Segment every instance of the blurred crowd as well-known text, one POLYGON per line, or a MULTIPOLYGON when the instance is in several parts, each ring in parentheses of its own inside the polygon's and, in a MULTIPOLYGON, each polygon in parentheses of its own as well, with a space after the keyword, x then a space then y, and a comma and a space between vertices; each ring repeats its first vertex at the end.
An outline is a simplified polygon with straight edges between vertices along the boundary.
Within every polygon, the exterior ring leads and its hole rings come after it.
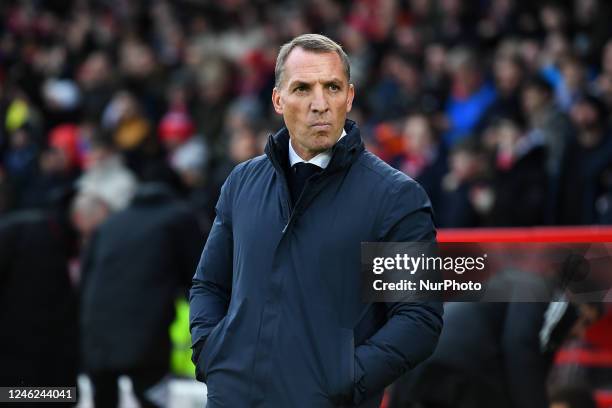
POLYGON ((602 0, 533 1, 499 0, 361 0, 357 1, 313 0, 302 2, 268 1, 123 1, 119 0, 27 1, 2 1, 0 37, 0 179, 3 211, 44 206, 76 185, 78 192, 94 188, 112 211, 127 205, 138 181, 151 176, 162 179, 191 204, 203 224, 209 223, 220 186, 234 164, 260 154, 268 136, 283 124, 271 108, 274 62, 280 44, 303 32, 321 32, 340 42, 348 53, 357 96, 351 117, 358 122, 370 149, 423 184, 432 199, 440 227, 604 224, 612 221, 612 139, 608 133, 612 103, 612 43, 610 39, 612 7, 602 0))
MULTIPOLYGON (((298 1, 264 0, 3 0, 0 4, 0 281, 14 296, 0 298, 0 320, 25 333, 52 331, 65 335, 56 339, 72 357, 77 346, 75 333, 81 330, 81 347, 87 347, 86 363, 99 390, 112 388, 120 371, 132 370, 137 395, 167 372, 168 343, 164 331, 172 318, 173 298, 187 287, 208 231, 221 185, 236 164, 261 154, 268 137, 282 126, 282 118, 273 112, 271 101, 276 54, 283 43, 304 32, 322 33, 341 43, 349 56, 356 97, 350 117, 357 122, 369 149, 422 184, 432 200, 438 227, 469 227, 612 224, 612 4, 604 0, 316 0, 298 1), (109 354, 115 340, 137 339, 124 355, 109 354), (76 327, 78 301, 69 288, 80 281, 80 328, 76 327), (49 290, 65 299, 61 305, 47 303, 49 290), (23 316, 37 316, 42 327, 33 327, 23 316), (5 274, 11 267, 34 275, 5 274), (66 259, 81 259, 67 271, 66 259), (158 310, 141 308, 156 303, 158 310), (26 301, 19 291, 30 291, 26 301), (125 276, 125 264, 134 274, 125 276), (111 312, 124 318, 111 320, 111 312)), ((57 352, 53 357, 70 372, 57 374, 58 385, 77 370, 77 361, 57 352)), ((51 357, 32 334, 30 363, 36 365, 51 357)), ((1 348, 24 347, 22 336, 4 341, 1 348)), ((27 367, 23 355, 15 354, 10 370, 27 367)), ((48 371, 45 378, 30 377, 30 384, 50 385, 48 371)))

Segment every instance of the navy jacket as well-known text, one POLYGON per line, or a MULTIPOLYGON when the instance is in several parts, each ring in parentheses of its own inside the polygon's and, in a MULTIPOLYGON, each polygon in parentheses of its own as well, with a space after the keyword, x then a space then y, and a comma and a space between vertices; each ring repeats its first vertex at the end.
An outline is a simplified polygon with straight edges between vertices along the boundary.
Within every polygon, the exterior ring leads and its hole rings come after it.
POLYGON ((436 240, 430 204, 425 192, 416 182, 366 151, 355 122, 346 121, 347 135, 334 146, 330 164, 325 170, 309 179, 298 202, 292 206, 285 175, 288 159, 289 132, 284 128, 269 139, 265 154, 237 166, 224 184, 216 209, 217 215, 195 275, 190 295, 192 336, 197 377, 207 383, 209 407, 371 407, 378 406, 385 386, 429 356, 435 348, 442 324, 440 303, 365 303, 361 301, 360 272, 360 242, 436 240))

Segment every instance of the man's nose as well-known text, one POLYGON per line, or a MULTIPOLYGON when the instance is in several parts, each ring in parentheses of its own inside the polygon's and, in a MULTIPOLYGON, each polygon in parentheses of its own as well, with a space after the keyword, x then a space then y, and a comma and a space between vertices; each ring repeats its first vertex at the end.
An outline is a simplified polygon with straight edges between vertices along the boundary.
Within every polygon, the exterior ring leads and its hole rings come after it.
POLYGON ((321 87, 315 87, 313 94, 313 98, 311 102, 311 111, 318 113, 326 112, 330 108, 324 91, 321 87))

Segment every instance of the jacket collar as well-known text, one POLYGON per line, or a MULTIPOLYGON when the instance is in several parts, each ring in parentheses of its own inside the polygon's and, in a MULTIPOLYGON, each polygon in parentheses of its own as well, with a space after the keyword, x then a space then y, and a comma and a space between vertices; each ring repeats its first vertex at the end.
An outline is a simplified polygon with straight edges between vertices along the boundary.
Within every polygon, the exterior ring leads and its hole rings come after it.
MULTIPOLYGON (((331 161, 322 174, 331 174, 349 167, 352 163, 364 149, 364 145, 360 135, 360 129, 354 121, 347 119, 344 126, 347 135, 339 140, 333 147, 331 161)), ((284 127, 275 134, 270 136, 265 148, 265 153, 278 172, 279 171, 282 175, 287 167, 288 169, 289 134, 287 128, 284 127)))

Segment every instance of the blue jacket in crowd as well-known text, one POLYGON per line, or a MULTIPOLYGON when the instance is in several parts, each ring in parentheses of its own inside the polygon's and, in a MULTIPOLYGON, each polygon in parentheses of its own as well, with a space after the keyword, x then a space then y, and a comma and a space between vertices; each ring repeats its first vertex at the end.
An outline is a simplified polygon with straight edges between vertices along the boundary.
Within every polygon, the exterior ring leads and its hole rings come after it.
POLYGON ((292 205, 285 174, 288 166, 289 131, 283 129, 269 139, 265 154, 237 166, 225 182, 216 208, 217 215, 194 278, 190 296, 192 338, 198 379, 207 383, 209 407, 305 407, 375 407, 379 405, 384 387, 428 357, 435 349, 442 325, 440 303, 366 303, 361 300, 360 265, 360 243, 388 241, 434 241, 435 236, 430 203, 424 190, 414 181, 365 150, 358 128, 351 120, 344 125, 347 133, 333 148, 331 162, 325 170, 309 179, 299 200, 292 205))

